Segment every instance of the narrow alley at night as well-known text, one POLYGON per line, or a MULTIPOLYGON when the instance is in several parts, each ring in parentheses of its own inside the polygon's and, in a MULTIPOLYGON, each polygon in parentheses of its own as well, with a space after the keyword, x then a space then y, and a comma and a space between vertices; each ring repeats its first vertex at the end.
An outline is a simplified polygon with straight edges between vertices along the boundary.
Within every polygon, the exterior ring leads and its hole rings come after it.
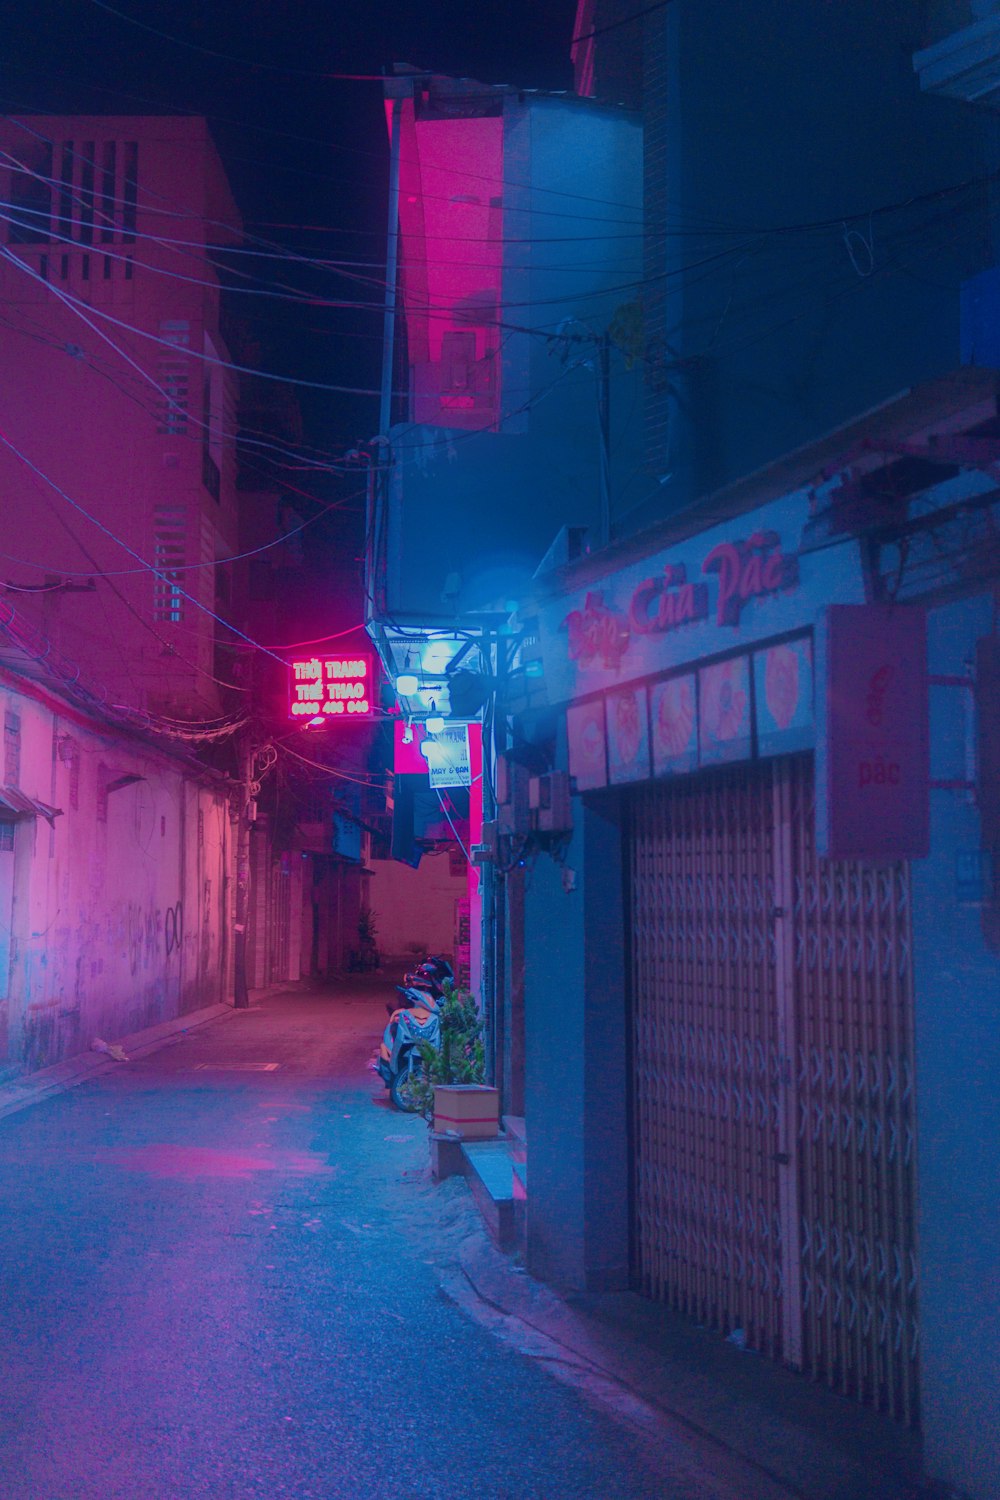
POLYGON ((1000 1500, 1000 1027, 1000 0, 498 0, 349 0, 294 8, 269 0, 38 0, 7 18, 0 122, 0 1500, 466 1500, 1000 1500))
POLYGON ((5 1219, 0 1238, 5 1274, 4 1419, 0 1423, 5 1495, 167 1499, 177 1496, 431 1496, 454 1500, 473 1494, 738 1500, 749 1493, 780 1500, 790 1493, 763 1471, 682 1424, 669 1424, 623 1387, 616 1404, 547 1373, 553 1354, 571 1364, 572 1352, 554 1341, 525 1354, 534 1333, 526 1324, 498 1339, 491 1325, 496 1310, 479 1300, 460 1269, 459 1250, 484 1250, 468 1196, 433 1188, 426 1171, 426 1126, 392 1108, 367 1065, 386 987, 357 981, 326 989, 270 993, 249 1009, 174 1035, 156 1049, 2 1121, 0 1164, 5 1219))

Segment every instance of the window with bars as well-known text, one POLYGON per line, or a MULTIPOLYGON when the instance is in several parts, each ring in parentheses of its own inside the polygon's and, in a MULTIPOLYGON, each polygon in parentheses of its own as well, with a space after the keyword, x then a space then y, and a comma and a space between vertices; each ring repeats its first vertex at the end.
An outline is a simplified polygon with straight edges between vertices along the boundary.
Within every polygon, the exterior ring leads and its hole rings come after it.
POLYGON ((204 335, 204 351, 206 358, 203 368, 202 435, 202 476, 205 487, 216 503, 220 503, 221 485, 223 402, 224 393, 222 368, 218 351, 207 331, 204 335))
POLYGON ((14 842, 15 824, 13 820, 4 820, 0 822, 0 852, 13 852, 14 848, 14 842))
POLYGON ((154 581, 154 620, 166 623, 182 623, 185 601, 182 591, 183 568, 186 560, 186 512, 183 507, 157 506, 154 510, 154 565, 157 571, 154 581))
POLYGON ((63 141, 33 143, 18 152, 18 163, 10 172, 8 243, 17 244, 47 243, 54 237, 89 246, 98 238, 102 244, 112 243, 120 231, 121 242, 131 245, 136 239, 138 181, 138 142, 63 141))
POLYGON ((4 717, 4 784, 8 786, 18 786, 20 781, 21 745, 21 716, 11 711, 6 711, 4 717))
MULTIPOLYGON (((189 361, 183 353, 172 355, 164 349, 157 359, 157 380, 161 393, 158 403, 158 433, 171 436, 184 436, 187 430, 189 407, 189 361)), ((162 320, 159 325, 159 338, 181 351, 190 344, 190 325, 187 320, 162 320)))

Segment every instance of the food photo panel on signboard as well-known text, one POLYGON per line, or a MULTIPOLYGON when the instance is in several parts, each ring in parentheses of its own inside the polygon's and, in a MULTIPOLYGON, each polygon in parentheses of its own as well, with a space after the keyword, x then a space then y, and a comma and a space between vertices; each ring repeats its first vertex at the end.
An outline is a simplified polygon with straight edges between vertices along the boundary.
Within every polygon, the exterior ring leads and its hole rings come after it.
POLYGON ((577 790, 581 792, 605 787, 608 783, 607 768, 605 704, 602 697, 571 706, 567 711, 567 725, 570 775, 575 779, 577 790))
POLYGON ((690 772, 698 765, 697 688, 695 673, 685 673, 653 684, 649 690, 653 775, 660 776, 690 772))
POLYGON ((650 755, 646 695, 645 687, 633 687, 609 693, 606 702, 609 773, 611 784, 622 784, 650 778, 650 755))
POLYGON ((699 670, 699 745, 702 764, 727 763, 751 758, 752 753, 752 736, 750 670, 749 658, 744 654, 699 670))
POLYGON ((756 651, 753 658, 755 710, 758 753, 764 757, 812 748, 815 741, 813 690, 812 644, 808 636, 756 651))

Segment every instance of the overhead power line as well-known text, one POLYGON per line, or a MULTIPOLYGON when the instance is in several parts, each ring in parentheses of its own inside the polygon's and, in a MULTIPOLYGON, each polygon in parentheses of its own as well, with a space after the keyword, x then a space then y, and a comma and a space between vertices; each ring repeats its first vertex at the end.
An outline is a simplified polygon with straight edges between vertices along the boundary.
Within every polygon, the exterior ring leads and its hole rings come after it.
POLYGON ((150 563, 116 533, 78 501, 37 465, 0 430, 0 441, 32 472, 59 495, 73 508, 144 567, 152 576, 169 585, 173 592, 179 594, 198 609, 244 641, 250 646, 284 665, 284 660, 210 608, 169 577, 167 572, 150 563))
MULTIPOLYGON (((657 0, 657 2, 639 11, 599 28, 573 36, 570 45, 604 35, 643 18, 666 7, 672 0, 657 0)), ((101 0, 95 0, 95 3, 101 3, 101 0)))

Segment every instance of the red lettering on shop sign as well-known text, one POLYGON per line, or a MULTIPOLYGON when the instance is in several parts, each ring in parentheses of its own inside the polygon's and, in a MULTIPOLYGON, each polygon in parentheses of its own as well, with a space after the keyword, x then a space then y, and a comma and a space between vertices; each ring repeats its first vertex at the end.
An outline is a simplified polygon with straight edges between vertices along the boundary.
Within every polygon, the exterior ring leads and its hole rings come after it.
POLYGON ((704 573, 718 572, 719 590, 716 615, 718 624, 738 625, 743 607, 754 598, 797 586, 799 580, 798 557, 782 553, 778 545, 780 539, 775 532, 756 532, 745 541, 720 543, 710 551, 701 566, 704 573))
POLYGON ((708 613, 708 594, 706 585, 687 583, 685 567, 666 565, 662 576, 647 579, 637 587, 632 596, 629 616, 631 628, 638 634, 666 632, 688 622, 706 618, 708 613))
POLYGON ((583 610, 573 610, 562 623, 569 633, 569 657, 586 667, 599 658, 605 669, 618 670, 629 641, 629 625, 622 613, 604 604, 601 590, 587 593, 583 610))
POLYGON ((865 703, 865 715, 868 722, 873 728, 881 728, 883 720, 885 699, 893 677, 893 667, 885 664, 871 676, 868 684, 865 703))

